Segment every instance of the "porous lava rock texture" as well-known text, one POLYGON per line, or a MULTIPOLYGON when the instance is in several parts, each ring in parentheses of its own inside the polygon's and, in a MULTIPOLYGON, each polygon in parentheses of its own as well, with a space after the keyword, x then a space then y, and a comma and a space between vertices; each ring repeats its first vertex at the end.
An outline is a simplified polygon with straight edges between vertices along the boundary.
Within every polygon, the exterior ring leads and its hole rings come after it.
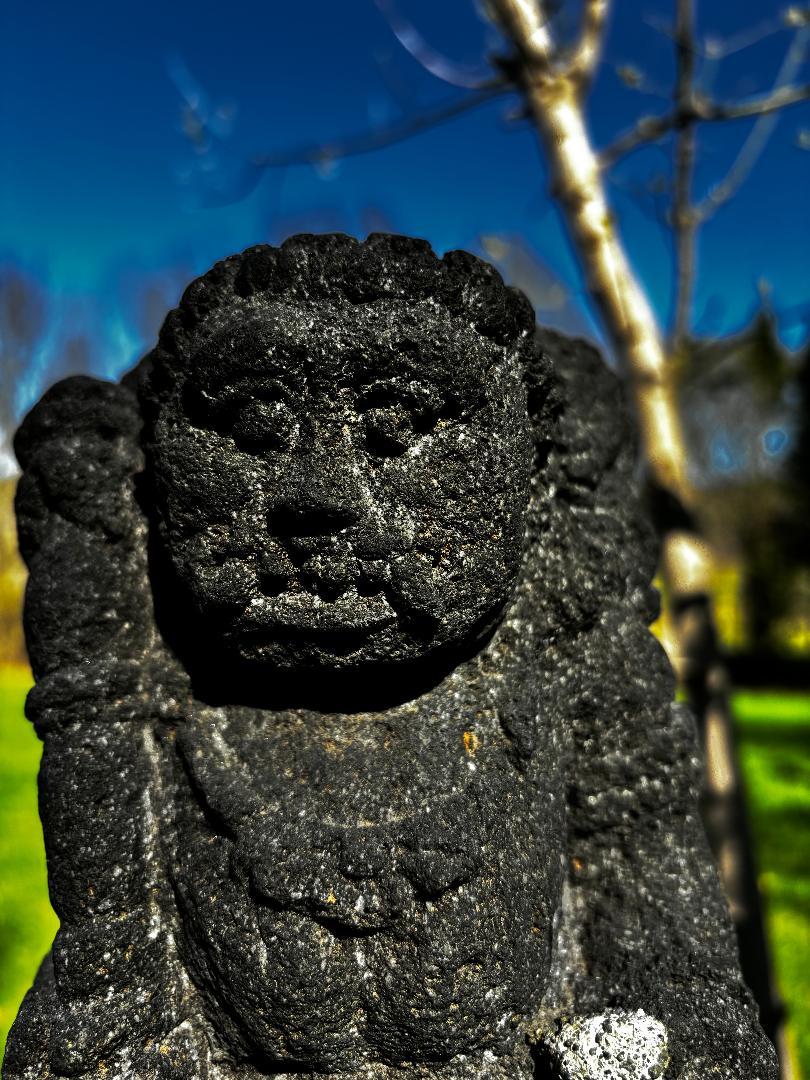
POLYGON ((530 305, 485 263, 460 251, 438 258, 419 240, 375 234, 362 244, 344 236, 300 236, 226 259, 189 287, 149 356, 118 385, 77 377, 53 387, 22 424, 15 446, 23 471, 17 502, 21 548, 31 572, 24 620, 36 682, 26 709, 45 745, 40 786, 51 896, 62 925, 9 1038, 6 1080, 65 1077, 236 1080, 307 1073, 379 1080, 724 1078, 774 1080, 776 1064, 738 970, 733 935, 698 819, 699 764, 692 716, 673 701, 673 676, 647 626, 656 611, 654 542, 637 506, 635 449, 618 382, 589 345, 536 329, 530 305))

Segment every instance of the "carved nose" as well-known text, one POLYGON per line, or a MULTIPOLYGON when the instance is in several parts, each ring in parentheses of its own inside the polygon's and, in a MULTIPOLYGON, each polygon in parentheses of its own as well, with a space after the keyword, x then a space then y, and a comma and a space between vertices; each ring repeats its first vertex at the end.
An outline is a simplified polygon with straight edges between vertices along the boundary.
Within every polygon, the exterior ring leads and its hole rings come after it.
POLYGON ((305 460, 297 476, 270 514, 269 524, 272 534, 284 536, 314 536, 334 534, 356 523, 360 519, 361 493, 350 469, 342 464, 339 457, 313 456, 305 460))

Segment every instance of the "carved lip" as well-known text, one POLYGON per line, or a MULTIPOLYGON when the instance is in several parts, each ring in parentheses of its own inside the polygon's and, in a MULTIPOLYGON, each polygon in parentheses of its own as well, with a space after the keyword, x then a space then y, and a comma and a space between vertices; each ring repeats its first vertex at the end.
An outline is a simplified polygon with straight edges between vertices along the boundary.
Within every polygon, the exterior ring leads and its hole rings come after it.
POLYGON ((319 635, 345 632, 369 634, 396 621, 396 613, 382 593, 361 597, 353 587, 334 601, 327 601, 315 595, 301 591, 283 593, 274 597, 257 597, 252 600, 242 620, 242 628, 248 632, 263 633, 270 631, 286 631, 319 635))

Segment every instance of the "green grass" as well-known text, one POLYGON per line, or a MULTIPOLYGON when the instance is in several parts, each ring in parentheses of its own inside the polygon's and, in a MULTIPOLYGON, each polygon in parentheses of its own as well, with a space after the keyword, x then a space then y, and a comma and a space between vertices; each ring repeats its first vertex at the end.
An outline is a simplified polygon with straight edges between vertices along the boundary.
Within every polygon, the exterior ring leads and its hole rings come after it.
POLYGON ((43 841, 37 810, 36 779, 42 746, 22 713, 25 696, 30 684, 30 674, 22 667, 0 666, 0 1054, 22 998, 51 942, 58 924, 48 899, 43 841))
MULTIPOLYGON (((742 692, 735 699, 742 764, 748 787, 753 827, 779 985, 789 1011, 789 1036, 796 1058, 798 1075, 810 1079, 810 695, 742 692)), ((24 669, 0 666, 0 1055, 10 1025, 56 930, 57 920, 48 903, 44 855, 36 804, 36 778, 41 746, 21 713, 30 677, 24 669)))
POLYGON ((739 692, 735 701, 741 762, 747 785, 752 826, 778 984, 788 1011, 788 1039, 796 1060, 798 1076, 810 1078, 810 696, 797 694, 739 692))

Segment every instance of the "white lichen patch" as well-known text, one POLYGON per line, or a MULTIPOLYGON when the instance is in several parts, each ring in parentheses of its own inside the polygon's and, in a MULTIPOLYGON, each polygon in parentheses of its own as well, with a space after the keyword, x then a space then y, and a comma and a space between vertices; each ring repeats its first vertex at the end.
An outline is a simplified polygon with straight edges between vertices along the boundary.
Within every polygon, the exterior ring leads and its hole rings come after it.
POLYGON ((663 1024, 640 1010, 634 1013, 616 1010, 585 1018, 576 1018, 562 1024, 558 1031, 544 1037, 543 1042, 554 1060, 563 1080, 655 1080, 663 1075, 668 1063, 667 1034, 663 1024))

